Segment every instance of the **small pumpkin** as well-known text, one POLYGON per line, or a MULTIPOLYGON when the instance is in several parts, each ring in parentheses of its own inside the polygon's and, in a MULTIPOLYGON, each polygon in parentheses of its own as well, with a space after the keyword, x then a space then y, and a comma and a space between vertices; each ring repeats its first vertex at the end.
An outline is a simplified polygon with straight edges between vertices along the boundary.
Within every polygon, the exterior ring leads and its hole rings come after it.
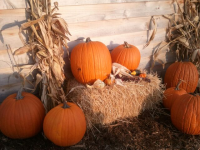
POLYGON ((46 116, 44 120, 43 126, 43 130, 46 137, 55 144, 59 146, 69 146, 74 145, 80 141, 83 137, 85 133, 86 129, 86 122, 84 114, 80 108, 75 104, 68 102, 64 102, 64 104, 60 104, 49 111, 46 116))
POLYGON ((109 51, 107 47, 102 43, 97 41, 91 41, 90 38, 86 38, 86 43, 81 43, 79 44, 74 47, 71 53, 71 60, 70 58, 71 68, 72 72, 76 80, 84 84, 93 84, 97 79, 104 80, 108 77, 111 72, 112 64, 111 56, 109 51))
POLYGON ((133 75, 140 75, 141 73, 141 71, 139 70, 135 70, 130 73, 133 75))
POLYGON ((179 87, 182 82, 182 80, 180 80, 176 87, 173 87, 166 89, 164 93, 163 104, 165 107, 166 108, 170 110, 175 100, 180 96, 184 94, 188 94, 187 93, 184 89, 180 88, 179 87))
POLYGON ((140 72, 139 77, 144 78, 146 78, 146 74, 145 73, 141 73, 140 72))
POLYGON ((200 105, 200 96, 197 96, 189 94, 185 94, 180 96, 179 96, 172 106, 171 111, 171 120, 174 126, 178 129, 184 133, 194 135, 199 135, 200 133, 200 108, 198 108, 200 105))
POLYGON ((18 93, 13 94, 9 96, 3 101, 1 105, 0 114, 1 132, 8 137, 14 139, 22 139, 29 138, 35 135, 42 130, 43 119, 44 119, 45 114, 45 110, 42 103, 37 97, 30 93, 24 92, 23 93, 21 88, 18 93))
POLYGON ((132 71, 136 69, 139 65, 141 57, 140 50, 139 52, 138 48, 133 45, 131 45, 126 42, 123 43, 125 44, 120 45, 113 49, 111 53, 112 60, 113 64, 115 62, 120 64, 124 66, 130 70, 132 71))
POLYGON ((190 62, 176 62, 169 66, 169 67, 166 72, 164 80, 164 83, 166 83, 166 88, 175 87, 178 83, 180 79, 184 80, 185 82, 180 85, 180 88, 182 88, 188 92, 186 93, 193 93, 195 90, 197 86, 199 77, 197 69, 195 65, 190 62))
POLYGON ((115 83, 115 80, 110 80, 112 79, 108 78, 104 80, 104 82, 105 84, 110 86, 111 85, 115 83))

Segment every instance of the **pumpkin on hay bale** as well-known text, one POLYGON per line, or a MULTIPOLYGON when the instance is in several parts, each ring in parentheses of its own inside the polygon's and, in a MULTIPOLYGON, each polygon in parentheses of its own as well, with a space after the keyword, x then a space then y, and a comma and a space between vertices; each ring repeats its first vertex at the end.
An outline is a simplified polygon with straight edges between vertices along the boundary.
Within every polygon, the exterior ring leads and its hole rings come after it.
POLYGON ((67 90, 71 91, 68 95, 69 100, 74 102, 81 107, 85 115, 87 122, 88 128, 92 128, 92 126, 96 124, 103 125, 109 124, 115 121, 137 116, 143 111, 147 109, 151 109, 156 108, 157 104, 161 102, 163 94, 164 87, 157 75, 153 74, 147 74, 147 78, 152 82, 146 82, 143 80, 139 80, 137 84, 135 81, 122 81, 124 86, 113 84, 110 86, 106 86, 103 88, 89 88, 79 83, 74 79, 68 80, 67 90))

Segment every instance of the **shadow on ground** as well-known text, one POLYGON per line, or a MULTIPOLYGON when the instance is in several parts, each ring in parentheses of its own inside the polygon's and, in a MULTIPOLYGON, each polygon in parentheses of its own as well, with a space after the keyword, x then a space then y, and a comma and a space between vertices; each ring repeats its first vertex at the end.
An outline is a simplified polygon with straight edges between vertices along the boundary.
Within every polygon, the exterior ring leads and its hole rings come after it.
POLYGON ((101 127, 97 126, 98 130, 93 130, 88 131, 82 141, 75 146, 67 148, 58 147, 43 137, 42 132, 36 136, 32 138, 23 140, 13 140, 6 137, 0 132, 0 149, 3 150, 5 149, 10 150, 22 149, 25 150, 62 150, 71 149, 104 150, 102 149, 111 150, 120 150, 127 149, 132 150, 137 149, 141 150, 150 149, 154 150, 157 149, 200 149, 200 136, 193 136, 184 134, 178 131, 171 123, 169 111, 165 110, 161 104, 157 110, 148 110, 142 113, 139 117, 131 118, 127 119, 123 121, 113 123, 112 125, 101 127))

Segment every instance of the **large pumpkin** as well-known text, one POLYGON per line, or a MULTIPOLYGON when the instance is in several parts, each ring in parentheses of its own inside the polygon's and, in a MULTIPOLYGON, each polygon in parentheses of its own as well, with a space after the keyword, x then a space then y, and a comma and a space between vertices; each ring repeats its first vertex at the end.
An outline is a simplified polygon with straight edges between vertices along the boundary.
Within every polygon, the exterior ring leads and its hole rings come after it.
POLYGON ((42 128, 43 121, 45 114, 45 110, 42 103, 37 97, 32 94, 25 92, 20 92, 17 94, 13 94, 9 96, 2 102, 0 112, 0 116, 1 132, 5 135, 10 138, 17 139, 22 139, 31 137, 35 135, 40 131, 42 130, 42 128))
POLYGON ((198 79, 199 77, 197 69, 195 65, 190 62, 176 62, 169 66, 169 67, 166 72, 164 80, 164 83, 166 83, 166 86, 167 88, 174 87, 177 85, 179 80, 181 79, 185 81, 180 86, 180 88, 186 89, 187 93, 192 93, 194 92, 196 88, 198 83, 198 79))
POLYGON ((54 108, 49 111, 46 116, 44 120, 43 128, 45 136, 51 141, 55 144, 59 146, 69 146, 74 145, 80 141, 83 137, 85 133, 86 129, 86 122, 84 114, 80 108, 76 105, 72 103, 68 102, 69 103, 60 104, 54 108))
POLYGON ((84 84, 88 83, 92 83, 91 84, 98 79, 102 80, 102 81, 108 77, 111 72, 112 63, 110 53, 108 49, 103 43, 96 41, 97 42, 91 41, 88 37, 86 40, 86 43, 81 43, 74 47, 71 53, 71 60, 70 58, 71 68, 72 72, 77 81, 84 84))
POLYGON ((141 57, 140 52, 137 47, 134 46, 129 44, 126 42, 123 43, 125 44, 120 45, 113 49, 112 53, 111 51, 112 62, 115 62, 120 64, 124 66, 130 70, 132 71, 136 69, 139 65, 141 57))
POLYGON ((196 96, 189 94, 184 94, 177 99, 172 106, 171 111, 171 118, 172 122, 176 128, 183 132, 187 134, 198 135, 200 134, 200 108, 197 107, 200 107, 200 96, 196 96))
POLYGON ((184 94, 188 94, 187 93, 184 89, 180 88, 179 87, 182 81, 183 80, 180 80, 176 87, 172 87, 167 89, 166 91, 165 89, 163 101, 163 105, 170 110, 175 100, 180 96, 184 94))

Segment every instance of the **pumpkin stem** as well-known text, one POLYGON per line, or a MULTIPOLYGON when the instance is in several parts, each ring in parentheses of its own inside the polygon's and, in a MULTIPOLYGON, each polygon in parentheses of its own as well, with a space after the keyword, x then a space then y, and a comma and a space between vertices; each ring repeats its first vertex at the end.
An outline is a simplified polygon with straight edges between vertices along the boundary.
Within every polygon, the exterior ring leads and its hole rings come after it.
POLYGON ((69 104, 68 106, 66 101, 65 100, 63 103, 63 107, 64 109, 69 108, 70 108, 69 104))
POLYGON ((86 43, 91 42, 91 40, 89 36, 87 39, 86 37, 86 43))
POLYGON ((176 90, 180 90, 179 87, 183 80, 180 79, 175 89, 176 90))
POLYGON ((23 89, 23 87, 21 87, 18 91, 17 93, 16 100, 20 100, 23 99, 22 93, 23 89))
POLYGON ((130 46, 125 40, 124 42, 125 48, 130 48, 130 46))

